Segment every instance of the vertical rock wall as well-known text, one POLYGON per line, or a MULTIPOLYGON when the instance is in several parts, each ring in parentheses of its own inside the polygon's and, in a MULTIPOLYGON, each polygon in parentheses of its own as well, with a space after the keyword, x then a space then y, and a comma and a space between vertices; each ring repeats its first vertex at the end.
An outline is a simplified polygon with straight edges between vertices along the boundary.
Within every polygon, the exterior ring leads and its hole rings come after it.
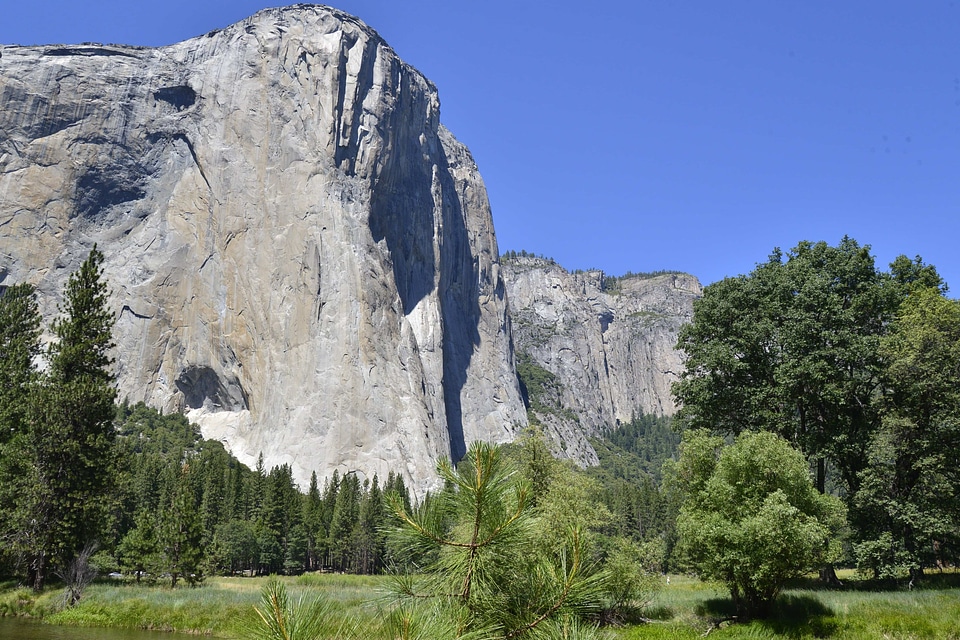
POLYGON ((555 377, 541 401, 545 408, 535 413, 557 445, 557 450, 588 465, 598 460, 587 438, 641 414, 672 415, 675 410, 669 388, 683 370, 681 353, 675 349, 679 328, 692 318, 692 303, 703 291, 696 277, 679 273, 666 273, 647 277, 607 278, 599 271, 571 273, 549 260, 518 256, 503 263, 511 309, 513 330, 517 351, 555 377))
POLYGON ((484 186, 470 155, 440 123, 437 89, 359 20, 327 7, 301 5, 265 11, 219 32, 160 49, 94 45, 3 48, 0 60, 0 286, 27 280, 39 286, 49 318, 66 278, 96 242, 104 252, 116 313, 120 396, 170 410, 186 410, 207 436, 222 439, 236 456, 251 464, 262 451, 267 466, 289 462, 301 484, 312 472, 402 473, 421 489, 429 485, 438 456, 458 456, 473 439, 507 441, 526 420, 514 373, 505 294, 484 186))

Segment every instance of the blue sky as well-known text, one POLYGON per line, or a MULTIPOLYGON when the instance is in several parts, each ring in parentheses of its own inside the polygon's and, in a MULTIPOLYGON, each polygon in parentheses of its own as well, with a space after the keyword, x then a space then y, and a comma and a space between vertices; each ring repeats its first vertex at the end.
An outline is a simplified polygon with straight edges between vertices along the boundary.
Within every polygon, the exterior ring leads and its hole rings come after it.
MULTIPOLYGON (((887 0, 725 0, 642 0, 586 3, 569 1, 347 0, 336 4, 378 30, 400 55, 439 86, 442 120, 475 155, 489 192, 500 249, 523 249, 551 256, 569 269, 599 267, 611 273, 673 269, 689 271, 706 283, 750 270, 777 246, 787 249, 804 240, 836 242, 846 234, 871 247, 883 267, 898 254, 918 255, 935 265, 960 294, 960 0, 891 1, 887 0)), ((235 22, 271 4, 241 0, 87 1, 35 0, 3 3, 0 43, 37 44, 95 41, 157 46, 176 42, 235 22)))

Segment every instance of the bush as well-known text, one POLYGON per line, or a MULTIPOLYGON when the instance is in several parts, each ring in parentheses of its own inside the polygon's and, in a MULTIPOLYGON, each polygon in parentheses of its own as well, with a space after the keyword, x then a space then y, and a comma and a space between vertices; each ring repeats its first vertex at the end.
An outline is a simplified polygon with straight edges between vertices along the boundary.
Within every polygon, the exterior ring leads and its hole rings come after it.
POLYGON ((679 461, 669 470, 670 479, 686 497, 677 520, 678 546, 682 555, 701 577, 722 582, 729 590, 738 614, 746 618, 767 616, 773 602, 789 579, 798 577, 831 559, 831 541, 845 522, 844 506, 836 497, 819 494, 814 487, 803 455, 778 436, 767 432, 748 432, 740 435, 732 446, 724 447, 721 439, 696 430, 685 434, 679 461))

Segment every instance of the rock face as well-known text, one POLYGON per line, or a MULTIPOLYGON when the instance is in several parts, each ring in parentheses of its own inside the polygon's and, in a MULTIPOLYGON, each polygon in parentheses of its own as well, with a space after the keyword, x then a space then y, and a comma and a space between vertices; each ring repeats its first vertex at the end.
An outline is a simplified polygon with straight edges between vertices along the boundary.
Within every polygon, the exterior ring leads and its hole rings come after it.
POLYGON ((440 455, 458 458, 471 440, 507 441, 527 421, 515 375, 505 293, 485 188, 468 151, 440 124, 437 90, 360 20, 324 6, 299 5, 263 12, 218 32, 160 49, 96 45, 4 47, 0 59, 0 286, 28 280, 38 286, 49 318, 65 281, 97 242, 104 254, 117 317, 119 397, 171 410, 183 410, 242 460, 252 464, 262 451, 267 466, 289 463, 301 484, 311 473, 400 471, 422 491, 440 455))
POLYGON ((514 338, 522 370, 525 361, 543 369, 554 377, 544 387, 535 415, 561 451, 585 464, 596 464, 596 454, 586 438, 641 414, 672 415, 675 410, 669 387, 683 369, 680 353, 674 348, 680 326, 692 318, 692 302, 703 293, 697 278, 686 274, 669 273, 647 277, 606 278, 600 271, 571 274, 552 261, 529 257, 512 257, 502 262, 510 302, 514 338))

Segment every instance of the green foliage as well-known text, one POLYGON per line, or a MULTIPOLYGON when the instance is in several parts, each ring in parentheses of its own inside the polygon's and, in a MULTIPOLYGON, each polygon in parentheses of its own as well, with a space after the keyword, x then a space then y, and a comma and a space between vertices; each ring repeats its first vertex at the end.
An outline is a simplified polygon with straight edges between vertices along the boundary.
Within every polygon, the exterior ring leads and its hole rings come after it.
POLYGON ((188 463, 177 469, 171 469, 167 484, 168 494, 162 499, 158 525, 158 539, 161 557, 160 565, 171 577, 171 586, 176 587, 178 580, 182 578, 192 585, 202 580, 202 570, 203 550, 201 546, 201 530, 197 499, 193 484, 192 472, 188 463))
POLYGON ((290 599, 283 582, 273 579, 262 588, 260 605, 254 608, 257 615, 255 624, 245 635, 251 640, 318 640, 322 638, 333 637, 342 638, 350 636, 347 625, 336 617, 328 600, 320 594, 308 602, 302 593, 295 602, 290 599))
POLYGON ((627 618, 648 608, 661 589, 661 576, 659 571, 664 550, 657 540, 640 543, 623 538, 613 539, 611 547, 605 559, 604 568, 606 575, 605 609, 615 617, 627 618))
MULTIPOLYGON (((549 528, 568 496, 559 496, 541 501, 536 511, 530 506, 528 489, 497 446, 474 442, 457 468, 442 461, 437 470, 450 488, 425 501, 416 509, 407 512, 395 498, 390 503, 403 525, 391 535, 403 547, 425 557, 432 553, 436 559, 420 577, 399 576, 394 587, 401 619, 426 612, 439 622, 456 623, 456 637, 536 637, 558 622, 599 612, 604 575, 594 569, 583 529, 576 523, 567 523, 559 530, 549 528), (435 608, 425 608, 424 601, 436 602, 435 608)), ((583 512, 582 517, 589 519, 595 517, 583 512)))
POLYGON ((657 569, 664 570, 671 566, 675 535, 675 520, 679 506, 676 497, 660 487, 662 464, 678 455, 680 435, 673 430, 673 420, 669 417, 644 415, 638 417, 607 432, 591 441, 598 455, 600 464, 585 471, 601 483, 600 498, 612 514, 612 522, 603 530, 606 534, 625 538, 640 543, 651 543, 659 549, 657 569))
POLYGON ((134 528, 130 529, 122 539, 117 549, 117 553, 121 559, 121 568, 134 573, 138 584, 145 574, 158 571, 161 566, 160 546, 154 513, 143 510, 137 516, 134 528))
POLYGON ((520 351, 517 355, 516 368, 520 383, 529 407, 534 410, 544 413, 555 412, 559 407, 559 398, 560 382, 556 376, 536 363, 528 353, 520 351))
POLYGON ((960 399, 960 302, 945 298, 937 287, 914 287, 901 306, 892 332, 882 340, 881 353, 887 362, 888 408, 881 426, 873 435, 869 452, 870 464, 862 475, 864 483, 855 503, 870 528, 855 549, 859 566, 879 577, 891 578, 919 572, 942 561, 942 551, 960 544, 960 399))
POLYGON ((525 258, 539 260, 551 264, 557 264, 553 258, 523 250, 518 251, 514 250, 509 250, 503 253, 502 253, 500 257, 502 261, 516 261, 520 258, 525 258))
POLYGON ((636 272, 628 271, 622 275, 618 276, 613 276, 604 274, 602 281, 602 290, 611 295, 618 295, 621 291, 625 282, 631 280, 644 280, 666 275, 682 275, 684 272, 673 270, 656 270, 648 272, 636 272))
POLYGON ((957 543, 956 457, 946 452, 956 451, 960 396, 957 391, 957 306, 943 296, 946 286, 933 267, 900 255, 886 274, 876 269, 868 249, 845 237, 837 247, 803 242, 785 256, 777 250, 751 273, 710 285, 694 308, 694 321, 681 330, 678 346, 688 355, 684 378, 674 386, 674 395, 682 407, 678 416, 683 425, 732 436, 745 430, 770 430, 788 439, 816 463, 819 491, 835 486, 848 503, 856 550, 863 567, 890 576, 911 567, 917 573, 957 543))
MULTIPOLYGON (((110 356, 113 315, 107 308, 108 291, 102 279, 103 255, 95 249, 67 283, 60 316, 50 328, 57 338, 47 350, 48 368, 42 376, 36 369, 40 320, 32 287, 21 285, 7 288, 0 298, 0 515, 0 572, 24 575, 39 590, 51 568, 63 570, 86 542, 97 540, 112 558, 111 564, 141 577, 169 573, 172 584, 200 581, 204 570, 295 573, 333 566, 341 571, 380 572, 391 556, 381 531, 390 520, 378 478, 361 485, 354 475, 342 484, 337 476, 326 483, 322 497, 314 479, 312 496, 301 495, 287 464, 266 471, 261 459, 255 472, 244 467, 217 442, 203 440, 198 428, 180 414, 164 415, 141 403, 116 407, 110 356)), ((410 496, 401 478, 390 474, 387 490, 409 505, 410 496)))
POLYGON ((37 375, 33 362, 40 352, 39 338, 41 321, 33 287, 26 284, 10 286, 0 294, 0 458, 3 445, 15 435, 24 431, 25 412, 31 385, 35 382, 37 375))
POLYGON ((48 370, 43 374, 21 370, 27 356, 34 353, 38 322, 30 291, 18 288, 5 306, 6 333, 12 361, 20 365, 3 366, 12 384, 21 386, 6 399, 17 404, 4 410, 5 418, 21 422, 13 438, 3 448, 4 499, 6 548, 25 565, 33 588, 41 589, 52 566, 64 569, 86 544, 96 540, 107 531, 115 499, 117 454, 113 424, 115 390, 111 359, 113 314, 107 308, 108 289, 102 278, 103 256, 95 247, 76 273, 71 275, 65 287, 60 317, 53 322, 52 330, 56 338, 47 351, 48 370), (15 504, 9 504, 9 496, 15 496, 15 504))
POLYGON ((675 430, 673 418, 669 416, 641 415, 605 433, 593 443, 601 460, 600 469, 609 469, 613 475, 638 483, 645 477, 652 478, 655 483, 659 483, 664 461, 677 457, 681 435, 675 430))
POLYGON ((213 540, 214 549, 212 560, 214 566, 217 570, 231 574, 245 568, 255 566, 259 555, 255 530, 253 524, 246 521, 233 519, 217 526, 213 540))
MULTIPOLYGON (((707 287, 702 298, 694 304, 694 321, 681 330, 678 345, 688 356, 684 378, 673 387, 676 398, 682 406, 678 417, 686 427, 711 429, 721 434, 737 434, 744 430, 769 430, 784 436, 811 457, 828 459, 839 472, 848 496, 857 493, 870 433, 879 423, 882 362, 877 348, 896 307, 898 292, 876 268, 868 249, 845 237, 837 247, 803 241, 785 257, 777 250, 748 276, 731 277, 707 287)), ((824 487, 822 474, 817 486, 824 487)))
POLYGON ((177 528, 184 540, 195 540, 199 534, 199 543, 189 543, 187 549, 198 547, 203 553, 189 560, 190 571, 180 570, 182 576, 202 575, 199 571, 296 574, 328 567, 340 571, 369 573, 380 572, 393 557, 381 531, 393 521, 385 506, 385 493, 394 493, 407 506, 411 500, 402 478, 391 473, 383 490, 377 477, 361 485, 355 475, 327 479, 322 492, 314 476, 309 493, 302 494, 294 481, 289 464, 266 470, 261 460, 257 470, 250 470, 227 453, 219 442, 203 440, 198 429, 179 414, 164 415, 140 403, 134 406, 122 405, 117 411, 119 442, 128 463, 120 478, 122 508, 116 534, 116 551, 125 570, 140 573, 171 572, 163 565, 178 555, 178 545, 167 545, 171 551, 155 550, 149 541, 177 528), (173 508, 175 495, 184 508, 173 508))
POLYGON ((804 457, 775 434, 765 432, 741 434, 731 446, 725 448, 721 438, 696 431, 685 434, 679 461, 670 468, 671 478, 685 497, 677 522, 680 552, 703 578, 721 581, 728 587, 738 613, 746 617, 764 617, 788 580, 801 575, 823 562, 831 560, 829 543, 844 524, 844 509, 838 498, 818 493, 812 484, 804 457))

